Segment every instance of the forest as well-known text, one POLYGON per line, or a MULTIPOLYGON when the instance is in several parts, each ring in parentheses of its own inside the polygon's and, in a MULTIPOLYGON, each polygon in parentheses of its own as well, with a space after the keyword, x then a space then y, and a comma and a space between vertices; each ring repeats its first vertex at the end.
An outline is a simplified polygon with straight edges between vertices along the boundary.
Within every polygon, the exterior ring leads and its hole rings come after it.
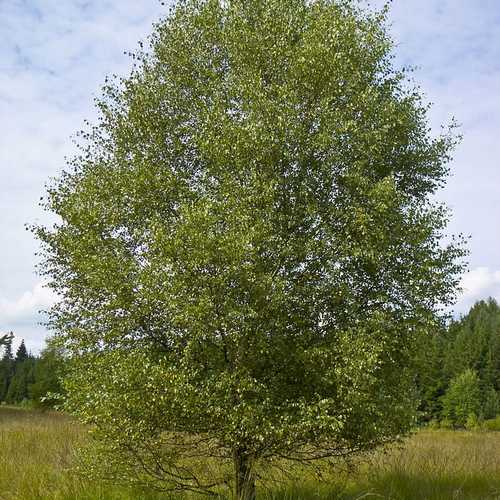
MULTIPOLYGON (((419 394, 419 424, 452 428, 475 427, 485 420, 495 419, 500 410, 500 307, 494 298, 476 302, 466 315, 451 320, 440 330, 433 332, 426 339, 418 353, 416 386, 419 394)), ((0 363, 0 402, 7 404, 19 404, 38 407, 53 407, 62 393, 61 378, 68 361, 61 352, 49 344, 39 355, 33 355, 27 349, 23 339, 14 354, 12 349, 13 335, 9 335, 0 363)))
POLYGON ((42 350, 40 354, 32 354, 27 348, 23 339, 21 341, 15 353, 13 352, 14 334, 10 333, 5 336, 3 350, 0 361, 0 403, 40 407, 53 407, 57 401, 53 398, 61 394, 61 379, 66 361, 62 355, 56 349, 49 346, 42 350))
MULTIPOLYGON (((85 498, 195 498, 199 495, 244 500, 266 498, 271 486, 310 482, 309 494, 273 498, 359 498, 478 499, 500 492, 499 428, 500 360, 500 306, 493 298, 478 302, 462 317, 453 316, 453 306, 465 297, 470 257, 468 230, 451 235, 453 212, 439 196, 448 183, 463 135, 455 118, 436 126, 427 95, 397 55, 398 44, 391 34, 390 1, 378 7, 353 0, 180 0, 172 3, 131 56, 129 75, 110 74, 94 100, 95 112, 76 133, 73 152, 54 176, 49 176, 38 205, 45 214, 24 225, 37 243, 37 269, 46 309, 45 325, 52 336, 38 355, 14 332, 0 336, 0 441, 5 443, 0 462, 0 497, 18 478, 19 462, 10 458, 9 446, 32 458, 33 471, 50 461, 53 465, 35 488, 17 498, 47 498, 46 477, 58 476, 65 485, 52 491, 52 498, 82 498, 70 488, 80 488, 85 498), (129 493, 87 493, 107 483, 129 493), (406 448, 406 466, 397 453, 406 448)), ((473 297, 499 296, 491 286, 473 297)))
POLYGON ((469 425, 474 425, 474 419, 492 419, 499 413, 500 367, 500 309, 497 302, 492 298, 476 303, 466 315, 457 320, 451 321, 447 327, 431 336, 427 345, 422 351, 418 383, 421 400, 420 412, 423 420, 441 420, 445 425, 464 427, 469 419, 469 425))

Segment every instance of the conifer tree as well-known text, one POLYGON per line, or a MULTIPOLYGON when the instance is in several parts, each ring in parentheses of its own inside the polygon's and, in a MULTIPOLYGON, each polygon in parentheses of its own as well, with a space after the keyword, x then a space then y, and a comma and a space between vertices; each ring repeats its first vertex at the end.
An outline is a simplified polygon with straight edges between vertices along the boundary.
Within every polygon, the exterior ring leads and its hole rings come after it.
POLYGON ((6 334, 0 336, 0 347, 6 346, 12 342, 12 339, 13 335, 11 331, 10 333, 6 334))
POLYGON ((15 361, 17 363, 21 363, 27 359, 29 358, 29 357, 24 341, 24 339, 22 339, 20 344, 16 352, 15 361))
POLYGON ((484 418, 488 419, 492 419, 496 417, 500 412, 500 401, 499 396, 496 390, 491 386, 487 386, 483 393, 483 409, 482 413, 484 418))
POLYGON ((65 371, 66 361, 62 353, 50 342, 45 349, 44 349, 34 365, 33 382, 29 387, 29 397, 37 406, 48 407, 52 406, 58 402, 63 392, 61 381, 65 371))
POLYGON ((2 337, 0 345, 3 345, 4 350, 3 351, 2 360, 5 361, 13 361, 13 356, 12 345, 14 337, 13 333, 12 332, 8 334, 3 336, 2 337))
POLYGON ((14 371, 14 360, 12 350, 12 344, 14 336, 12 332, 1 337, 0 345, 3 345, 3 352, 0 364, 0 401, 5 401, 7 394, 14 371))
POLYGON ((14 371, 8 389, 5 399, 10 404, 20 403, 29 398, 29 386, 34 383, 34 366, 35 362, 33 358, 28 358, 21 362, 15 363, 14 371))

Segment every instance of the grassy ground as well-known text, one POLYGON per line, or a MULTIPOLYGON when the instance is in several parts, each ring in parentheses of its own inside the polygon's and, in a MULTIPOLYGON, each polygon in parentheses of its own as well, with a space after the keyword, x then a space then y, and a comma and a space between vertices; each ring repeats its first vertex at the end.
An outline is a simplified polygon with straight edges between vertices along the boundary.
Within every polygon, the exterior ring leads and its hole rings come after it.
MULTIPOLYGON (((267 500, 328 499, 358 500, 367 499, 419 500, 500 499, 500 432, 488 432, 423 431, 410 438, 402 447, 392 449, 385 453, 377 453, 370 462, 348 477, 338 475, 322 485, 313 480, 305 473, 299 476, 295 484, 261 491, 259 497, 267 500)), ((82 429, 68 418, 54 413, 41 413, 4 407, 0 407, 0 500, 42 500, 158 500, 170 497, 85 481, 74 476, 67 470, 73 461, 75 446, 85 437, 82 429)))

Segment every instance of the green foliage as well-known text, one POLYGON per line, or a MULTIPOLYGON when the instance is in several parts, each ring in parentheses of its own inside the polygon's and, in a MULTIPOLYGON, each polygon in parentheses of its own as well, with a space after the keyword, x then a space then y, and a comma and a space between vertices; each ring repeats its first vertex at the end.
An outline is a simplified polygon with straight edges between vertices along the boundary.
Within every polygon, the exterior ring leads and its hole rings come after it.
POLYGON ((5 399, 6 403, 12 403, 21 402, 29 397, 28 387, 34 382, 34 373, 35 359, 30 358, 20 361, 16 361, 13 376, 10 382, 8 390, 5 399))
POLYGON ((23 339, 21 342, 16 352, 15 358, 10 361, 11 373, 10 378, 6 380, 7 388, 3 399, 8 403, 16 403, 24 401, 29 398, 29 387, 34 381, 34 368, 36 364, 36 360, 33 356, 29 355, 23 339))
POLYGON ((500 309, 496 301, 490 298, 489 300, 477 302, 464 317, 436 330, 431 336, 424 338, 418 349, 416 359, 418 370, 417 384, 421 401, 419 409, 422 422, 443 417, 442 400, 453 379, 468 369, 476 371, 480 381, 482 413, 486 418, 494 417, 498 411, 498 394, 500 379, 500 309))
POLYGON ((450 340, 444 359, 445 371, 453 378, 467 369, 472 369, 476 371, 480 379, 483 390, 492 386, 496 391, 500 391, 500 308, 494 298, 487 301, 481 301, 475 304, 467 315, 450 326, 450 340))
POLYGON ((454 427, 454 422, 451 420, 447 418, 444 418, 440 423, 440 428, 444 430, 452 430, 454 427))
POLYGON ((63 393, 60 380, 67 362, 61 352, 50 343, 40 356, 32 356, 27 350, 23 339, 14 357, 12 353, 12 342, 14 337, 11 333, 4 347, 4 354, 0 362, 0 402, 5 402, 11 404, 34 404, 38 406, 52 407, 56 402, 57 395, 63 393))
POLYGON ((0 347, 3 346, 3 354, 0 363, 0 401, 5 401, 14 372, 14 368, 15 366, 12 351, 12 344, 14 336, 10 333, 1 337, 0 347))
POLYGON ((28 354, 24 341, 24 339, 22 339, 20 344, 16 352, 15 361, 17 363, 21 363, 25 361, 30 357, 28 354))
POLYGON ((484 418, 489 419, 494 419, 500 412, 500 403, 498 394, 496 390, 491 386, 486 389, 484 395, 483 414, 484 418))
POLYGON ((475 430, 479 430, 481 427, 482 422, 481 421, 475 413, 470 413, 467 417, 467 418, 464 425, 465 429, 472 431, 475 430))
POLYGON ((440 428, 440 424, 439 420, 435 419, 431 419, 427 424, 427 428, 433 430, 437 430, 440 428))
POLYGON ((42 352, 40 357, 34 368, 34 381, 29 387, 29 393, 30 397, 37 406, 46 407, 52 407, 59 403, 63 392, 61 381, 64 375, 67 363, 62 353, 55 347, 50 345, 42 352))
POLYGON ((443 398, 443 415, 455 425, 459 427, 464 427, 470 414, 479 415, 482 409, 481 400, 480 379, 475 371, 468 369, 451 381, 450 386, 443 398))
POLYGON ((447 389, 448 381, 443 372, 443 357, 447 346, 446 337, 447 331, 445 326, 438 327, 436 331, 429 335, 422 338, 416 353, 417 377, 417 386, 420 400, 419 411, 421 421, 437 420, 441 417, 442 407, 442 397, 447 389))
MULTIPOLYGON (((398 446, 372 454, 372 461, 361 460, 359 468, 348 472, 329 470, 321 484, 310 470, 303 468, 294 475, 292 484, 283 480, 287 477, 285 470, 281 475, 272 470, 264 472, 263 486, 258 489, 258 498, 264 500, 355 500, 377 498, 405 500, 440 500, 456 498, 462 500, 494 499, 500 488, 500 433, 466 433, 439 431, 417 433, 398 446)), ((207 496, 174 494, 169 495, 141 488, 131 489, 88 478, 83 478, 73 473, 76 450, 87 438, 83 428, 67 416, 50 411, 36 412, 4 407, 0 406, 0 488, 2 498, 20 500, 199 500, 207 496)))
POLYGON ((431 200, 446 179, 451 151, 456 141, 452 134, 430 137, 425 106, 418 91, 409 87, 405 74, 392 66, 392 44, 385 30, 385 13, 367 13, 348 1, 264 0, 188 0, 179 2, 170 17, 156 25, 148 50, 136 55, 137 65, 129 79, 107 85, 98 104, 101 115, 97 125, 82 133, 81 153, 49 189, 45 205, 61 222, 50 228, 34 228, 44 247, 46 259, 41 269, 63 300, 52 310, 51 321, 59 342, 73 358, 67 382, 68 407, 86 422, 96 424, 96 455, 106 476, 153 484, 156 488, 207 491, 229 483, 235 462, 238 497, 253 497, 255 470, 272 466, 277 455, 293 462, 347 456, 393 440, 411 428, 416 408, 412 369, 419 338, 436 328, 438 309, 452 301, 464 250, 454 242, 442 245, 448 211, 431 200), (186 458, 195 454, 207 459, 185 466, 186 458), (210 456, 222 462, 215 474, 210 456))
POLYGON ((493 419, 491 419, 485 420, 482 425, 482 428, 487 431, 500 431, 500 415, 493 419))

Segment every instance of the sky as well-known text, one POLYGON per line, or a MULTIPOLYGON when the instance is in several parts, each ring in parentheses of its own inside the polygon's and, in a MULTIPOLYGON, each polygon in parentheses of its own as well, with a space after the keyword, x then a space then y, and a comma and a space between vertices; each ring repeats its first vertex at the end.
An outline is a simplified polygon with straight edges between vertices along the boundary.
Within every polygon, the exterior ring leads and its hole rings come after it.
MULTIPOLYGON (((75 151, 73 140, 75 132, 83 127, 83 119, 95 118, 94 99, 108 74, 127 75, 132 62, 125 52, 136 49, 139 40, 145 40, 153 23, 168 12, 157 0, 0 0, 0 332, 13 331, 33 352, 41 348, 47 332, 40 323, 44 318, 38 311, 48 308, 54 299, 35 272, 37 244, 30 233, 25 230, 25 224, 49 221, 38 204, 46 182, 65 167, 65 159, 75 151)), ((449 231, 469 235, 469 271, 461 280, 464 290, 455 308, 456 314, 465 313, 475 301, 490 296, 500 299, 500 4, 497 0, 393 0, 390 16, 390 30, 396 43, 396 64, 415 67, 414 76, 429 102, 434 103, 430 113, 431 126, 436 133, 454 117, 460 124, 464 139, 456 151, 451 167, 452 175, 447 186, 437 197, 453 210, 449 231)), ((384 0, 374 0, 371 5, 380 6, 384 0)))

